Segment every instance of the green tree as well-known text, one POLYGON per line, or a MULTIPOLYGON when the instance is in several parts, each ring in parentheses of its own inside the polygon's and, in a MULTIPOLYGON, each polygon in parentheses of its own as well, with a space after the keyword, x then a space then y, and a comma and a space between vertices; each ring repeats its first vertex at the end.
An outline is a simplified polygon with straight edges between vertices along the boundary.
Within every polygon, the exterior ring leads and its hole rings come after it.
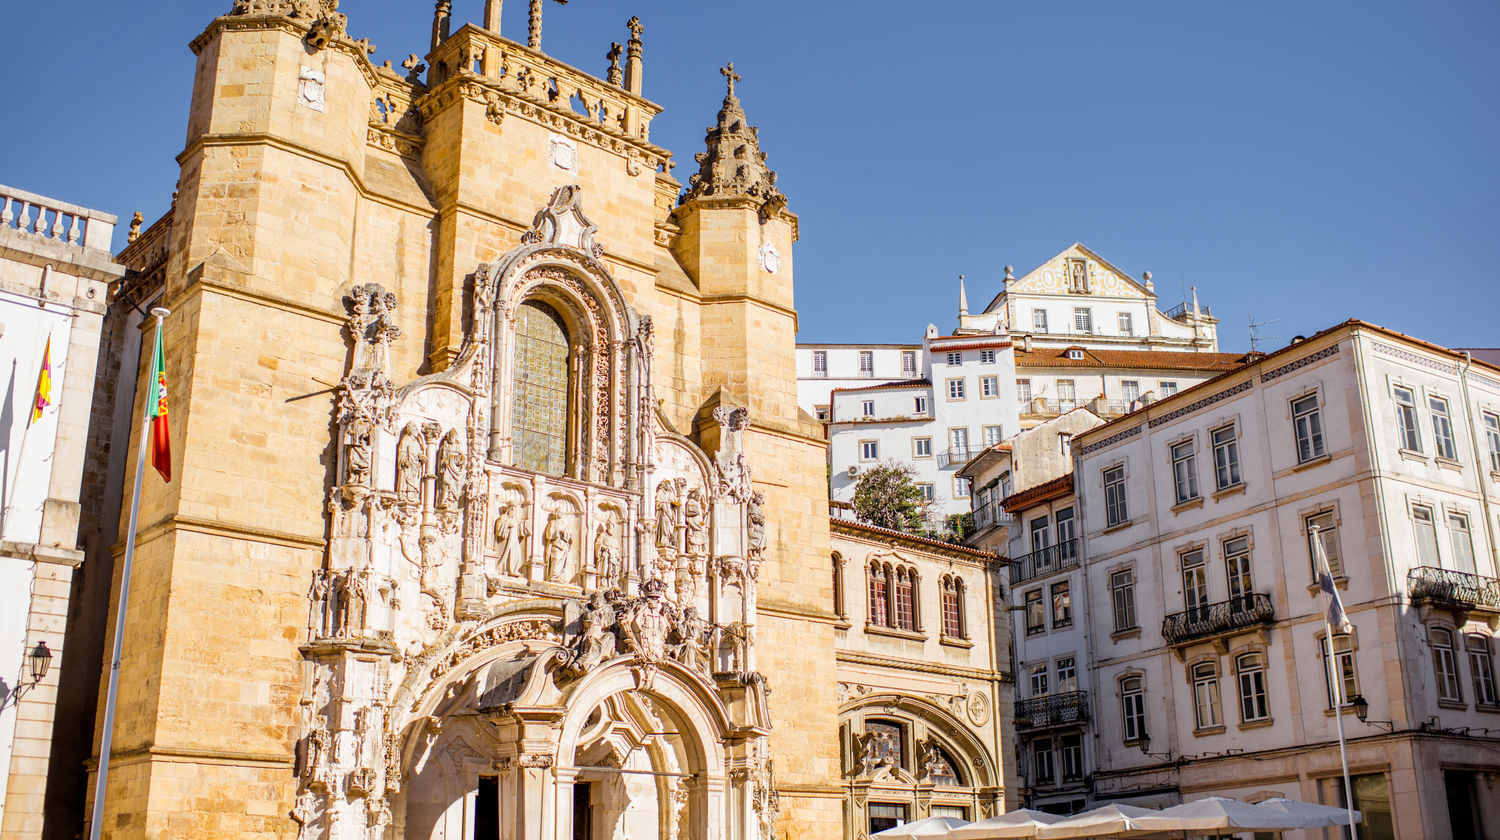
POLYGON ((888 461, 863 472, 856 481, 852 508, 859 519, 870 524, 894 530, 916 531, 921 529, 928 504, 914 480, 915 472, 910 465, 893 461, 888 461))

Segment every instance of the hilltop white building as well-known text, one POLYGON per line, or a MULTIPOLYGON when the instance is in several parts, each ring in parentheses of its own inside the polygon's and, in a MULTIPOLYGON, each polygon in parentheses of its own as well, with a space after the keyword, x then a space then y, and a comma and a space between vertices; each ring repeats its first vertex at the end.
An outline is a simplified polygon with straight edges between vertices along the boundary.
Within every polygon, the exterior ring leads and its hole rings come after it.
MULTIPOLYGON (((1313 581, 1312 528, 1325 548, 1355 632, 1332 638, 1356 807, 1365 812, 1361 838, 1494 836, 1500 829, 1500 698, 1495 679, 1495 628, 1500 622, 1500 577, 1495 540, 1500 500, 1500 371, 1458 353, 1365 323, 1347 322, 1189 390, 1068 438, 1073 472, 1008 495, 1002 506, 1014 514, 1010 600, 1016 644, 1018 753, 1027 803, 1061 811, 1114 801, 1157 806, 1216 793, 1252 801, 1277 795, 1337 805, 1343 798, 1321 598, 1313 581), (1064 542, 1060 521, 1077 540, 1064 542)), ((975 482, 998 479, 1002 458, 975 461, 975 482)))

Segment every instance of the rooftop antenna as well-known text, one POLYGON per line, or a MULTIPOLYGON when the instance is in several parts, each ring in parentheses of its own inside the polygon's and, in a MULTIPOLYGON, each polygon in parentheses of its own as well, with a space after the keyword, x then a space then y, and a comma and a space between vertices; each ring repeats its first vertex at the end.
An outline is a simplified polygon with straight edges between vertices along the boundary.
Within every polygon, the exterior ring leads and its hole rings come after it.
POLYGON ((1279 335, 1262 335, 1258 334, 1258 328, 1279 322, 1282 319, 1272 319, 1258 322, 1254 320, 1253 314, 1249 314, 1250 353, 1257 352, 1257 342, 1283 338, 1279 335))

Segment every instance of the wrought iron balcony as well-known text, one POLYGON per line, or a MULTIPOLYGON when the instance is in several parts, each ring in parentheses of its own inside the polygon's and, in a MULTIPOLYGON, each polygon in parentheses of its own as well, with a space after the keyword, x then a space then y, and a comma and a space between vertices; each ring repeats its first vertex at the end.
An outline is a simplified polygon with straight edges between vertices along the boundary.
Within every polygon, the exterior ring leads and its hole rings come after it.
POLYGON ((1410 569, 1408 576, 1408 590, 1412 601, 1425 601, 1444 607, 1500 613, 1500 580, 1476 574, 1427 566, 1410 569))
POLYGON ((1036 729, 1086 724, 1088 720, 1088 691, 1076 691, 1067 693, 1047 695, 1016 701, 1014 726, 1018 729, 1036 729))
POLYGON ((954 465, 961 465, 966 463, 981 450, 970 447, 954 447, 938 454, 937 459, 939 468, 954 465))
POLYGON ((1006 511, 997 503, 990 503, 974 508, 975 529, 982 529, 1010 524, 1016 521, 1015 515, 1006 511))
MULTIPOLYGON (((1194 305, 1189 301, 1184 301, 1163 313, 1164 316, 1171 319, 1181 321, 1191 314, 1194 305)), ((1211 316, 1211 308, 1205 305, 1200 305, 1198 308, 1203 316, 1211 316)))
POLYGON ((1039 550, 1012 561, 1010 569, 1010 579, 1012 584, 1016 584, 1058 571, 1076 567, 1079 561, 1076 539, 1071 539, 1039 550))
POLYGON ((1162 622, 1162 636, 1169 646, 1179 645, 1241 630, 1258 625, 1267 625, 1274 621, 1273 603, 1268 595, 1261 593, 1252 594, 1168 615, 1162 622))

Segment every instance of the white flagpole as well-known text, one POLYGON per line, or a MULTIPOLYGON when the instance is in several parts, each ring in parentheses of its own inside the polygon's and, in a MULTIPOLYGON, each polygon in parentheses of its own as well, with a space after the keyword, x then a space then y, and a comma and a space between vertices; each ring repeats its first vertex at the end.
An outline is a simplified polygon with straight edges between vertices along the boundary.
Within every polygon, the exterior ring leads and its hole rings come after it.
MULTIPOLYGON (((131 572, 137 533, 138 517, 143 476, 146 463, 146 453, 151 437, 151 406, 148 398, 142 416, 142 428, 122 570, 112 659, 101 742, 90 831, 90 840, 99 840, 103 820, 105 796, 112 746, 112 741, 122 655, 122 643, 125 630, 131 572)), ((150 312, 156 319, 154 344, 150 358, 154 370, 157 349, 161 342, 162 322, 170 310, 156 306, 150 312)))
MULTIPOLYGON (((1339 746, 1350 836, 1351 840, 1357 840, 1358 832, 1354 816, 1352 786, 1349 768, 1344 727, 1342 721, 1344 701, 1341 676, 1338 669, 1333 641, 1333 627, 1328 619, 1329 609, 1333 596, 1325 595, 1324 612, 1329 680, 1334 704, 1334 715, 1339 746)), ((1327 577, 1332 582, 1332 574, 1321 540, 1318 526, 1313 526, 1309 530, 1319 568, 1319 574, 1327 577)), ((1345 621, 1349 621, 1346 614, 1341 610, 1345 621)))

